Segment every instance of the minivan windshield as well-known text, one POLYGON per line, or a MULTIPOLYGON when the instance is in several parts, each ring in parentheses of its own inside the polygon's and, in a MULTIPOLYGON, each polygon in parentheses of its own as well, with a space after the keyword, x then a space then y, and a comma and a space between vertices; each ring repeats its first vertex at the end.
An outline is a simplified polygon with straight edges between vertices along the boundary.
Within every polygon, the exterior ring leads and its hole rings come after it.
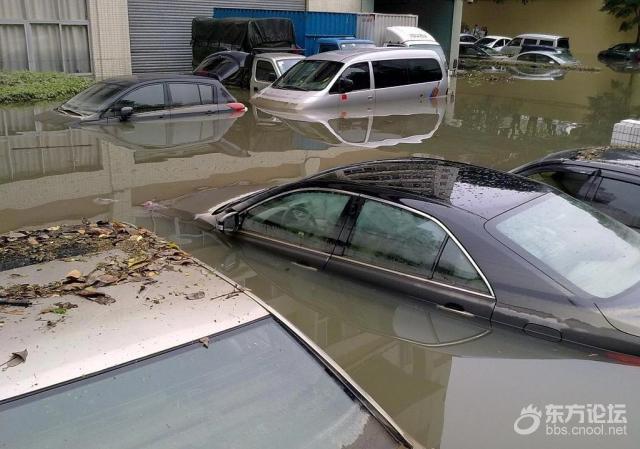
POLYGON ((61 106, 62 109, 66 109, 76 113, 91 114, 101 111, 106 107, 106 103, 113 99, 119 92, 123 90, 123 86, 104 82, 98 82, 76 95, 61 106))
POLYGON ((342 63, 334 61, 314 60, 303 60, 297 64, 276 81, 271 86, 278 89, 309 91, 319 91, 325 89, 334 78, 343 65, 342 63))
POLYGON ((497 238, 506 237, 508 246, 523 250, 525 258, 532 258, 534 265, 546 265, 557 274, 588 294, 601 298, 610 298, 623 292, 640 282, 640 234, 585 204, 566 195, 549 194, 531 203, 527 203, 517 208, 505 217, 498 217, 495 227, 499 234, 497 238))
POLYGON ((50 448, 83 449, 113 448, 122 449, 227 448, 262 449, 266 448, 353 449, 396 449, 402 446, 327 369, 273 318, 267 318, 209 338, 207 346, 197 342, 99 375, 0 405, 1 446, 5 448, 36 449, 50 448))

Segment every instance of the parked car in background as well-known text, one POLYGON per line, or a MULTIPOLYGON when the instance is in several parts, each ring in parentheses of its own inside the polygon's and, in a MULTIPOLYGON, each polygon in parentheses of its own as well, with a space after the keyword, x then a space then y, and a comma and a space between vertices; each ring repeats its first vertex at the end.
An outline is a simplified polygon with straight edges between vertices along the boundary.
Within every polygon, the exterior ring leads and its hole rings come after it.
POLYGON ((348 50, 356 48, 372 48, 377 47, 373 41, 366 39, 357 39, 354 37, 328 37, 326 38, 321 38, 317 39, 318 50, 317 53, 321 53, 329 51, 342 50, 348 50))
POLYGON ((274 81, 285 73, 298 62, 304 59, 304 56, 290 53, 264 53, 255 55, 253 58, 251 73, 250 88, 251 95, 255 94, 271 84, 274 81))
POLYGON ((385 29, 384 47, 408 47, 418 49, 429 49, 437 52, 447 68, 447 59, 441 46, 431 34, 417 27, 401 26, 392 26, 385 29))
MULTIPOLYGON (((44 440, 50 448, 194 448, 199 447, 286 448, 370 449, 374 440, 376 449, 421 448, 406 436, 388 416, 335 362, 280 314, 236 284, 190 258, 187 254, 127 225, 117 228, 101 225, 84 229, 119 234, 125 232, 157 245, 144 254, 146 263, 129 269, 124 280, 113 277, 97 286, 96 301, 72 294, 71 290, 29 299, 29 306, 21 307, 20 316, 4 314, 0 335, 3 345, 0 391, 0 423, 4 448, 41 448, 44 440), (152 280, 142 275, 132 280, 133 269, 142 270, 151 260, 156 266, 152 280), (158 256, 160 248, 182 264, 158 256)), ((27 282, 32 286, 45 282, 69 283, 65 262, 57 260, 0 272, 2 287, 27 282)), ((130 266, 132 254, 114 250, 84 255, 72 265, 83 273, 102 273, 116 264, 130 266)))
POLYGON ((493 61, 506 60, 508 57, 495 50, 472 43, 461 43, 459 47, 459 62, 458 67, 464 69, 472 68, 478 66, 479 64, 493 61))
POLYGON ((606 50, 600 51, 598 54, 598 60, 629 61, 640 61, 640 44, 632 43, 621 43, 613 46, 606 50))
POLYGON ((235 238, 288 256, 293 264, 312 270, 324 270, 434 303, 441 309, 463 317, 505 325, 543 339, 568 342, 636 355, 640 354, 640 315, 638 311, 640 283, 640 234, 586 204, 545 185, 523 177, 455 162, 418 158, 408 158, 366 162, 332 169, 305 179, 252 194, 214 207, 197 218, 228 237, 232 245, 235 238))
POLYGON ((569 50, 570 49, 569 38, 555 35, 539 34, 523 34, 514 38, 501 49, 503 53, 511 56, 516 55, 521 52, 523 46, 531 46, 533 45, 538 46, 558 48, 569 50))
POLYGON ((96 83, 56 108, 55 112, 83 123, 115 123, 128 120, 154 120, 179 117, 184 115, 205 114, 246 111, 245 106, 237 101, 219 81, 196 76, 184 75, 136 75, 123 77, 112 78, 96 83))
POLYGON ((209 77, 217 80, 226 85, 241 87, 247 87, 249 78, 249 70, 247 69, 248 59, 250 59, 250 54, 242 51, 220 51, 212 54, 204 58, 200 64, 194 69, 193 74, 200 76, 209 77))
POLYGON ((479 39, 479 40, 475 41, 476 44, 485 47, 490 48, 494 50, 499 51, 507 44, 512 40, 512 38, 503 36, 491 35, 479 39))
POLYGON ((446 95, 448 84, 444 62, 434 50, 403 48, 364 48, 347 52, 343 51, 328 52, 309 57, 298 63, 275 82, 252 98, 252 103, 261 109, 280 111, 297 111, 326 108, 350 107, 373 106, 380 103, 405 100, 413 102, 446 95))
POLYGON ((558 51, 559 52, 551 51, 528 51, 530 52, 521 53, 513 57, 512 59, 518 62, 535 64, 556 65, 566 67, 578 65, 580 63, 569 53, 558 51))
POLYGON ((606 147, 569 150, 551 154, 541 159, 516 168, 512 172, 550 185, 565 193, 581 200, 635 229, 640 230, 640 151, 621 147, 606 147))
POLYGON ((460 42, 471 43, 475 43, 478 39, 477 37, 472 34, 466 33, 461 33, 460 36, 460 42))

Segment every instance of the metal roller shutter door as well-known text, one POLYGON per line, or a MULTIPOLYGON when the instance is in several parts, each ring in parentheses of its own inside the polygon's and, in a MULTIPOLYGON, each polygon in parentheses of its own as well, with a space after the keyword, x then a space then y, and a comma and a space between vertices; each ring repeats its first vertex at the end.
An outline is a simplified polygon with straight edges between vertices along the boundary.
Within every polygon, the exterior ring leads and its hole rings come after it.
MULTIPOLYGON (((133 73, 154 72, 186 72, 191 70, 191 49, 190 44, 192 19, 197 16, 212 16, 214 7, 238 7, 238 2, 215 0, 128 0, 128 6, 132 65, 133 73)), ((301 11, 305 9, 305 0, 250 0, 242 3, 242 8, 277 9, 301 11)))

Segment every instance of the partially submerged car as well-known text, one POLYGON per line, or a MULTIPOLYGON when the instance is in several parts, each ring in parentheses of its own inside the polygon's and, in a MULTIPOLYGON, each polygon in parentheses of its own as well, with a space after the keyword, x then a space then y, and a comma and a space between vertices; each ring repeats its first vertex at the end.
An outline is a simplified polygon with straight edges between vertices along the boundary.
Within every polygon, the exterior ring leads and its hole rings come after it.
POLYGON ((459 62, 458 67, 464 69, 475 67, 479 65, 507 59, 507 56, 504 55, 495 50, 472 43, 461 43, 459 46, 459 62))
POLYGON ((446 96, 448 84, 444 62, 434 50, 402 48, 366 48, 347 51, 327 52, 312 56, 301 61, 271 85, 252 98, 252 103, 260 108, 271 110, 298 111, 325 108, 332 108, 371 105, 392 101, 427 101, 431 98, 446 96))
POLYGON ((600 51, 598 54, 598 59, 602 61, 632 61, 636 62, 640 61, 640 44, 636 43, 621 43, 613 46, 606 50, 600 51))
POLYGON ((490 35, 479 39, 474 42, 478 45, 485 47, 490 48, 494 50, 499 51, 508 43, 513 39, 505 36, 490 35))
POLYGON ((250 85, 250 91, 252 95, 262 90, 268 86, 294 66, 295 64, 304 59, 304 56, 291 53, 265 53, 263 54, 258 54, 253 57, 250 85))
POLYGON ((563 51, 526 51, 528 52, 520 53, 512 58, 515 62, 542 65, 546 65, 568 67, 579 65, 579 62, 571 54, 563 51))
POLYGON ((505 45, 501 50, 504 54, 513 56, 521 52, 524 46, 537 46, 548 47, 548 49, 562 49, 569 50, 570 48, 569 38, 564 36, 544 34, 523 34, 518 36, 517 36, 505 45))
POLYGON ((512 170, 511 172, 542 182, 583 201, 635 229, 640 231, 640 150, 613 146, 568 150, 550 154, 539 160, 528 163, 512 170))
MULTIPOLYGON (((54 113, 49 115, 60 115, 72 121, 84 123, 116 123, 129 120, 154 120, 198 114, 236 113, 246 110, 245 106, 237 101, 218 81, 190 75, 134 75, 107 79, 94 84, 56 108, 54 113)), ((46 115, 38 118, 47 121, 46 115)))
POLYGON ((295 265, 311 270, 325 270, 395 290, 436 304, 440 309, 471 319, 488 320, 544 339, 569 342, 636 355, 640 354, 640 319, 637 296, 640 285, 640 235, 606 215, 543 184, 522 177, 460 163, 419 158, 367 162, 333 169, 303 180, 251 194, 214 207, 197 217, 231 239, 241 239, 287 255, 295 265))
POLYGON ((248 291, 148 231, 117 223, 99 223, 11 233, 0 237, 4 248, 16 249, 18 261, 32 262, 19 257, 21 244, 39 251, 29 240, 37 240, 45 262, 34 265, 19 264, 0 273, 3 355, 0 388, 0 422, 3 447, 22 449, 48 447, 84 448, 183 447, 230 447, 249 448, 288 447, 390 449, 418 447, 329 357, 278 313, 248 291), (57 243, 76 253, 72 260, 62 261, 68 254, 57 243), (60 251, 53 257, 42 248, 59 247, 60 251), (77 252, 79 240, 93 250, 77 252))

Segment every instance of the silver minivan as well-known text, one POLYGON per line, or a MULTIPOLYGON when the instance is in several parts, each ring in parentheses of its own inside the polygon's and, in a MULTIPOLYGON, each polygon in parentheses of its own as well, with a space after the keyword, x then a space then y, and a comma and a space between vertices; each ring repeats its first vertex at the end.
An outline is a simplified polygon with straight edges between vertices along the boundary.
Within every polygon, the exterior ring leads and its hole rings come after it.
POLYGON ((430 98, 446 96, 448 85, 444 60, 434 51, 426 49, 396 48, 367 48, 345 51, 335 51, 318 54, 301 61, 272 84, 252 98, 252 103, 261 108, 269 110, 304 110, 318 108, 342 108, 354 106, 373 105, 380 102, 410 100, 426 101, 430 98))
POLYGON ((517 36, 505 45, 500 51, 504 54, 511 56, 517 55, 522 51, 522 47, 529 46, 536 46, 551 47, 568 50, 570 46, 568 37, 558 36, 559 35, 537 34, 524 34, 517 36))

